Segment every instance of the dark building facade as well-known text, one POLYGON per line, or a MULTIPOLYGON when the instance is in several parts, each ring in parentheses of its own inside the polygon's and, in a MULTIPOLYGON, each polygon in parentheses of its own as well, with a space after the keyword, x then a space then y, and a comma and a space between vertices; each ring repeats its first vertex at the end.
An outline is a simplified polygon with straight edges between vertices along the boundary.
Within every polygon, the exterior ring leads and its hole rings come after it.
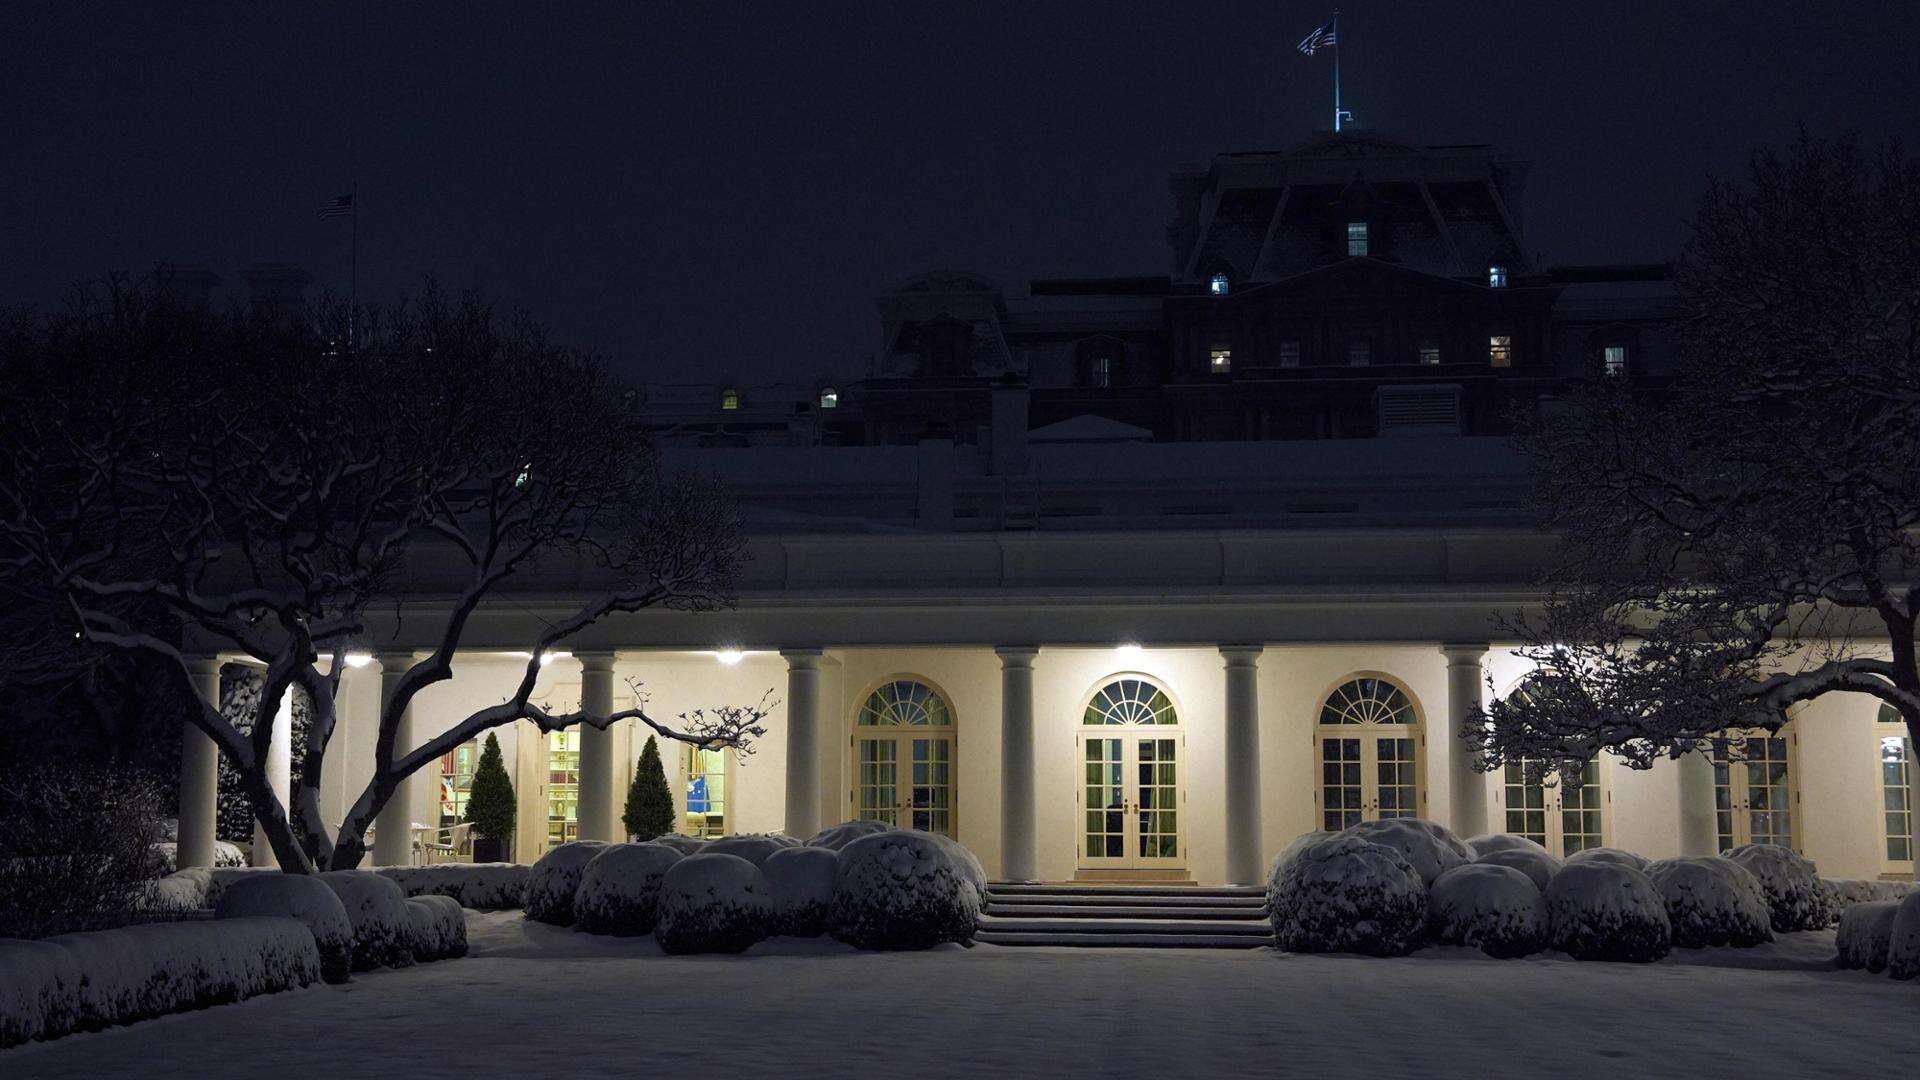
POLYGON ((1155 441, 1319 439, 1434 434, 1498 435, 1566 379, 1603 374, 1658 380, 1667 367, 1665 332, 1675 313, 1665 265, 1541 267, 1525 241, 1522 202, 1531 167, 1478 145, 1418 146, 1369 132, 1322 133, 1289 151, 1220 154, 1208 167, 1180 166, 1170 176, 1169 266, 1166 275, 1087 279, 1035 279, 1017 296, 979 275, 947 271, 917 275, 878 297, 882 346, 864 373, 778 386, 658 387, 649 398, 648 422, 662 442, 731 445, 762 443, 895 444, 947 436, 962 444, 984 443, 994 424, 995 389, 1024 388, 1029 425, 1106 442, 1130 432, 1155 441))

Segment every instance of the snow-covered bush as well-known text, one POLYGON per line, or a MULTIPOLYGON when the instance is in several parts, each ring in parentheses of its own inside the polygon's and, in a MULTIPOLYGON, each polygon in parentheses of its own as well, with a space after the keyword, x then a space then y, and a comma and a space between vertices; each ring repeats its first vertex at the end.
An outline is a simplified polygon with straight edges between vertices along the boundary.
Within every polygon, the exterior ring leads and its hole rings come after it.
POLYGON ((1717 946, 1749 947, 1773 940, 1769 906, 1756 878, 1736 862, 1715 856, 1671 858, 1650 863, 1645 872, 1664 898, 1670 925, 1672 945, 1682 948, 1717 946))
POLYGON ((1847 879, 1822 879, 1836 916, 1842 915, 1846 908, 1854 904, 1878 901, 1899 901, 1914 890, 1916 883, 1909 881, 1898 881, 1847 879))
POLYGON ((1299 835, 1291 841, 1275 856, 1270 865, 1266 883, 1267 909, 1270 915, 1281 876, 1286 866, 1305 848, 1335 835, 1331 831, 1317 830, 1299 835))
POLYGON ((496 910, 518 908, 523 902, 530 868, 526 865, 509 863, 448 863, 422 866, 390 866, 377 868, 376 872, 399 884, 408 897, 443 896, 453 899, 462 907, 480 910, 496 910))
POLYGON ((668 953, 740 952, 765 937, 771 914, 768 883, 757 866, 741 857, 723 853, 703 852, 680 859, 667 872, 660 886, 656 935, 660 946, 668 953))
POLYGON ((1562 865, 1562 861, 1542 848, 1538 850, 1522 847, 1503 847, 1489 850, 1477 857, 1476 862, 1513 868, 1527 875, 1539 890, 1544 891, 1548 883, 1562 865))
POLYGON ((1885 969, 1892 978, 1905 981, 1920 975, 1920 892, 1915 892, 1900 901, 1889 930, 1885 969))
POLYGON ((553 847, 531 867, 526 881, 523 905, 527 918, 560 926, 570 926, 575 920, 575 899, 581 876, 587 863, 608 845, 601 841, 573 841, 553 847))
POLYGON ((671 847, 685 855, 695 853, 705 849, 710 840, 678 834, 666 834, 655 838, 649 842, 665 845, 671 847))
POLYGON ((1550 854, 1544 846, 1527 837, 1515 834, 1503 833, 1478 834, 1464 841, 1470 853, 1477 859, 1495 851, 1520 850, 1535 852, 1542 854, 1550 854))
POLYGON ((1282 867, 1269 900, 1270 916, 1279 948, 1294 952, 1353 952, 1379 956, 1400 956, 1416 948, 1421 939, 1426 917, 1426 890, 1418 872, 1398 850, 1345 833, 1301 847, 1282 867))
POLYGON ((354 957, 354 933, 343 903, 333 889, 312 875, 289 875, 274 871, 240 876, 221 891, 214 905, 217 920, 258 916, 288 917, 305 924, 317 948, 321 977, 328 983, 347 982, 354 957))
POLYGON ((832 936, 857 948, 887 950, 921 949, 943 942, 970 942, 976 928, 980 907, 979 896, 962 864, 941 841, 923 832, 891 829, 856 839, 839 849, 840 863, 830 918, 832 936))
POLYGON ((771 934, 814 937, 827 932, 839 869, 839 852, 825 847, 804 846, 775 852, 760 866, 771 893, 771 934))
POLYGON ((278 875, 282 872, 276 867, 263 867, 242 866, 238 867, 218 867, 211 869, 207 903, 211 906, 216 906, 220 897, 226 888, 239 881, 258 876, 278 875))
POLYGON ((1837 967, 1879 973, 1886 970, 1890 941, 1901 902, 1892 900, 1874 901, 1870 900, 1849 905, 1841 913, 1836 937, 1837 967))
POLYGON ((853 841, 862 837, 892 830, 894 827, 883 822, 869 819, 857 819, 824 828, 806 841, 807 845, 827 848, 838 851, 853 841))
POLYGON ((1826 928, 1833 920, 1832 900, 1813 863, 1788 847, 1768 844, 1747 844, 1732 849, 1724 855, 1744 867, 1758 880, 1770 908, 1772 929, 1779 933, 1826 928))
POLYGON ((406 899, 405 904, 408 926, 408 943, 415 961, 426 962, 465 956, 468 950, 465 915, 458 902, 447 896, 429 895, 406 899))
POLYGON ((988 880, 983 866, 973 852, 958 841, 937 833, 928 833, 938 842, 947 849, 974 888, 980 904, 984 906, 987 900, 988 880))
MULTIPOLYGON (((225 841, 215 841, 213 867, 224 868, 245 866, 248 862, 247 852, 237 844, 225 841)), ((177 868, 177 843, 171 839, 163 842, 155 843, 151 849, 156 868, 164 872, 174 872, 177 868)))
POLYGON ((661 884, 667 872, 684 857, 678 850, 660 843, 609 844, 590 860, 583 871, 574 906, 577 929, 593 934, 640 935, 655 931, 661 884))
POLYGON ((0 940, 0 1047, 110 1026, 308 985, 320 978, 320 963, 313 937, 300 922, 285 918, 241 918, 232 920, 154 923, 56 936, 38 941, 0 940))
POLYGON ((414 963, 405 893, 394 881, 371 870, 348 870, 323 873, 316 876, 339 896, 353 933, 353 965, 356 972, 381 967, 408 967, 414 963))
POLYGON ((1539 889, 1527 875, 1518 869, 1489 863, 1467 863, 1444 872, 1429 888, 1427 898, 1428 933, 1440 944, 1477 947, 1491 957, 1508 958, 1530 955, 1544 947, 1547 935, 1546 905, 1539 889))
POLYGON ((147 882, 157 874, 151 848, 164 834, 163 820, 155 813, 164 796, 153 777, 136 771, 85 764, 60 754, 18 758, 0 773, 0 903, 0 938, 31 938, 124 925, 139 912, 147 882))
POLYGON ((1650 860, 1639 854, 1611 847, 1592 847, 1582 849, 1564 858, 1564 863, 1569 864, 1588 861, 1599 861, 1624 866, 1645 873, 1650 860))
POLYGON ((1423 819, 1399 818, 1365 822, 1347 829, 1342 833, 1392 848, 1400 853, 1420 876, 1423 883, 1430 885, 1442 872, 1471 861, 1472 856, 1467 848, 1451 831, 1440 825, 1423 819))
POLYGON ((743 858, 757 866, 761 865, 769 855, 776 851, 801 846, 799 841, 781 834, 768 833, 764 834, 743 834, 714 839, 699 850, 706 852, 734 855, 743 858))
POLYGON ((1643 872, 1602 859, 1566 863, 1549 883, 1544 895, 1548 908, 1550 943, 1577 959, 1647 962, 1666 956, 1671 946, 1671 930, 1663 896, 1643 872))
POLYGON ((141 910, 152 912, 182 912, 210 907, 209 896, 212 879, 211 871, 206 868, 191 868, 171 873, 148 883, 140 896, 139 905, 141 910))

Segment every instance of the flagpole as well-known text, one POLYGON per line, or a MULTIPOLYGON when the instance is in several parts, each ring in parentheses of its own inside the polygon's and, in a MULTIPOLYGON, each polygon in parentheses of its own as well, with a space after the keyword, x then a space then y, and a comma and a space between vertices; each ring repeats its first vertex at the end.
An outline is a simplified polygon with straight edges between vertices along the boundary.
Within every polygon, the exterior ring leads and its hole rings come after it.
POLYGON ((357 180, 352 184, 350 197, 351 217, 350 266, 350 300, 349 353, 355 353, 357 345, 357 226, 359 206, 357 198, 357 180))
POLYGON ((1334 68, 1335 80, 1334 87, 1335 95, 1334 128, 1335 133, 1340 132, 1342 115, 1340 94, 1339 41, 1339 36, 1337 24, 1339 12, 1336 8, 1332 20, 1333 34, 1334 68))

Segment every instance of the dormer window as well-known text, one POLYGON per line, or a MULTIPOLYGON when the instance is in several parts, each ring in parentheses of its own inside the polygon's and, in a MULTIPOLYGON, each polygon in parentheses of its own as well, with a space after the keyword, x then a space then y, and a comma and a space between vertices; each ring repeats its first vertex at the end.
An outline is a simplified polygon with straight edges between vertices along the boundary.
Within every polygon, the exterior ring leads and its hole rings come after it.
POLYGON ((1353 221, 1346 224, 1347 253, 1349 257, 1369 256, 1369 224, 1363 221, 1353 221))
POLYGON ((1512 366, 1513 354, 1512 339, 1510 335, 1491 335, 1489 339, 1489 362, 1491 367, 1498 368, 1507 368, 1512 366))
POLYGON ((1096 388, 1110 388, 1113 384, 1114 362, 1111 355, 1102 353, 1091 357, 1088 363, 1088 384, 1096 388))
POLYGON ((830 409, 837 408, 838 402, 837 390, 832 387, 825 387, 819 392, 818 401, 818 407, 822 409, 830 409))
POLYGON ((1208 287, 1210 295, 1221 297, 1228 296, 1230 289, 1230 282, 1226 273, 1217 271, 1209 277, 1208 287))
POLYGON ((1232 370, 1232 350, 1227 347, 1216 347, 1209 350, 1209 370, 1211 374, 1218 375, 1230 374, 1232 370))
POLYGON ((720 404, 721 409, 729 411, 736 410, 740 407, 740 396, 737 389, 730 387, 722 390, 720 404))
POLYGON ((1422 339, 1418 345, 1418 363, 1424 366, 1436 366, 1442 363, 1442 352, 1438 341, 1431 339, 1422 339))
POLYGON ((1488 283, 1490 288, 1505 288, 1508 284, 1508 274, 1505 266, 1493 265, 1488 268, 1488 283))
POLYGON ((1629 360, 1627 346, 1622 344, 1604 346, 1602 360, 1602 373, 1609 377, 1620 377, 1627 375, 1629 360))

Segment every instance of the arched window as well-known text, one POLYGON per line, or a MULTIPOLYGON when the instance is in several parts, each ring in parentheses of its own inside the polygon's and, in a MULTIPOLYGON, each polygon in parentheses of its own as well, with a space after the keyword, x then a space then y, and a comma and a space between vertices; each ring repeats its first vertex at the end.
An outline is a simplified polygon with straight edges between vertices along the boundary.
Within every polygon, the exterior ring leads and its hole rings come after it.
POLYGON ((1322 703, 1316 739, 1321 772, 1318 792, 1324 829, 1336 831, 1369 820, 1419 816, 1424 795, 1420 779, 1420 754, 1424 736, 1416 704, 1403 687, 1385 677, 1365 674, 1342 682, 1322 703))
POLYGON ((1490 288, 1505 288, 1508 283, 1508 273, 1506 267, 1499 265, 1490 265, 1488 271, 1488 283, 1490 288))
MULTIPOLYGON (((1605 775, 1598 760, 1588 762, 1573 782, 1557 771, 1544 771, 1540 763, 1529 761, 1507 762, 1503 768, 1500 792, 1504 810, 1504 831, 1530 838, 1561 858, 1587 848, 1607 845, 1605 775)), ((1552 691, 1546 675, 1529 675, 1510 694, 1508 700, 1521 707, 1552 691)))
POLYGON ((1215 271, 1208 279, 1209 294, 1220 298, 1229 295, 1230 289, 1230 279, 1224 271, 1215 271))
POLYGON ((944 695, 925 681, 904 676, 884 682, 867 694, 856 718, 857 731, 853 739, 852 816, 952 836, 955 828, 954 769, 956 736, 953 711, 944 695))
POLYGON ((818 407, 822 409, 830 409, 837 408, 838 402, 838 394, 836 389, 832 387, 826 387, 821 389, 818 396, 818 407))
POLYGON ((732 387, 728 387, 722 390, 720 406, 724 410, 737 410, 740 405, 740 395, 737 389, 732 387))
POLYGON ((1079 744, 1082 775, 1079 802, 1083 819, 1079 863, 1088 869, 1140 869, 1171 868, 1184 865, 1181 812, 1183 740, 1178 711, 1166 689, 1145 676, 1128 674, 1107 679, 1091 696, 1082 710, 1079 744))
POLYGON ((1083 723, 1089 725, 1177 724, 1178 718, 1171 700, 1160 687, 1143 679, 1128 677, 1114 680, 1097 692, 1088 704, 1083 717, 1083 723))
POLYGON ((1878 712, 1877 740, 1882 792, 1884 846, 1883 851, 1883 870, 1910 877, 1914 867, 1913 817, 1909 783, 1910 760, 1906 726, 1897 709, 1883 703, 1878 712))
POLYGON ((1750 843, 1765 843, 1797 848, 1797 830, 1794 810, 1797 782, 1795 763, 1797 739, 1786 725, 1771 733, 1763 729, 1725 732, 1710 743, 1715 777, 1715 799, 1719 851, 1750 843))

